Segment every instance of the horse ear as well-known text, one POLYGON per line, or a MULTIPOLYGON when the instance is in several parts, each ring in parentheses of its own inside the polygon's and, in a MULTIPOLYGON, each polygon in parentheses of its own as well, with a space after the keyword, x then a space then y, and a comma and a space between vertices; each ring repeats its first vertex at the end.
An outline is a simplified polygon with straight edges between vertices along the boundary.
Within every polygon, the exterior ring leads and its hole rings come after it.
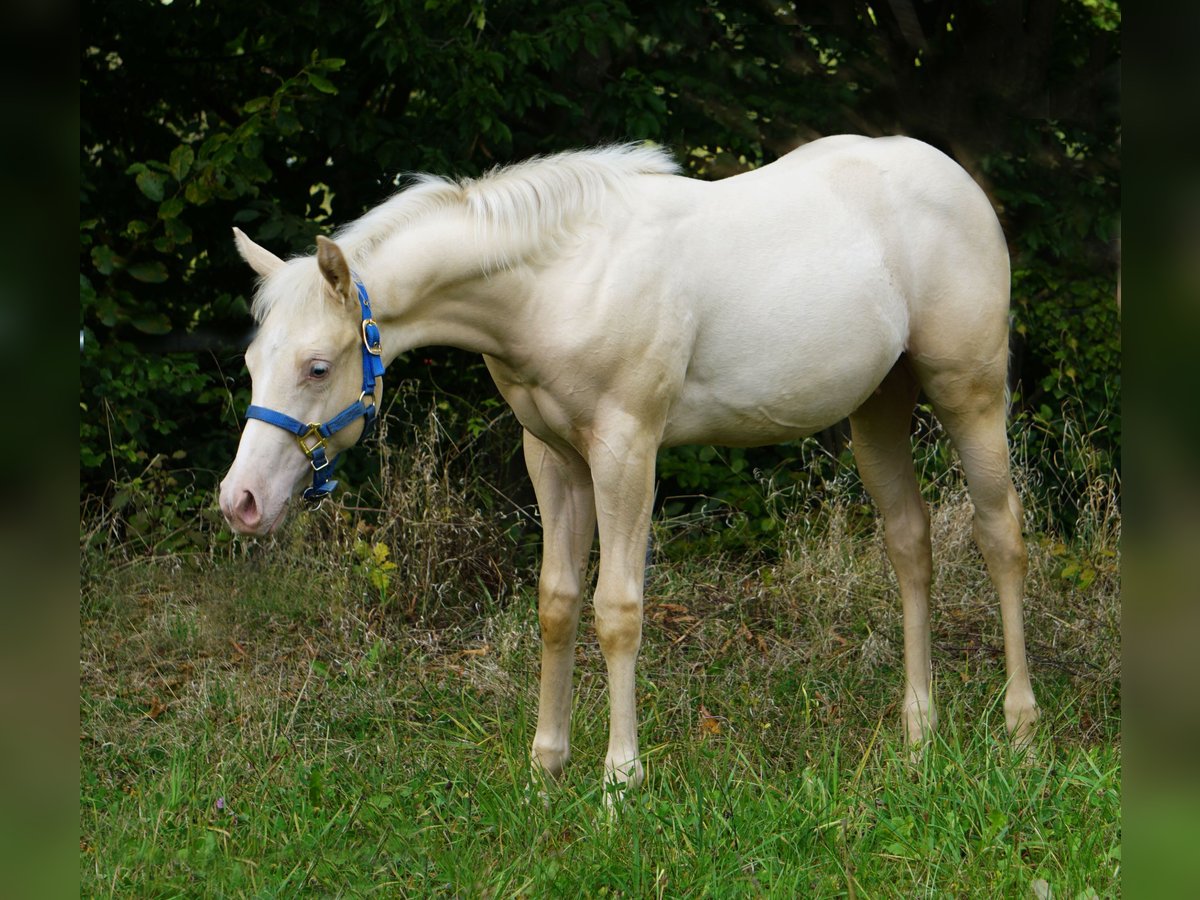
POLYGON ((236 245, 241 256, 252 268, 256 273, 265 278, 285 265, 284 261, 267 250, 254 242, 238 228, 234 226, 233 231, 236 245))
POLYGON ((317 256, 318 266, 322 274, 338 296, 345 302, 353 298, 352 278, 348 264, 340 247, 333 241, 321 236, 317 236, 317 256))

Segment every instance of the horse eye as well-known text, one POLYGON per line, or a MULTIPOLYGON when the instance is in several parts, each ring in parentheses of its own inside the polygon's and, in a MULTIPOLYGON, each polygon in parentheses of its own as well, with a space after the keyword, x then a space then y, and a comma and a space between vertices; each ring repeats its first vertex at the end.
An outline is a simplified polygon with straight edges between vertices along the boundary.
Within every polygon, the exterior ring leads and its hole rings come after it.
POLYGON ((311 365, 309 371, 309 377, 316 379, 321 379, 328 375, 330 368, 328 364, 321 362, 316 362, 311 365))

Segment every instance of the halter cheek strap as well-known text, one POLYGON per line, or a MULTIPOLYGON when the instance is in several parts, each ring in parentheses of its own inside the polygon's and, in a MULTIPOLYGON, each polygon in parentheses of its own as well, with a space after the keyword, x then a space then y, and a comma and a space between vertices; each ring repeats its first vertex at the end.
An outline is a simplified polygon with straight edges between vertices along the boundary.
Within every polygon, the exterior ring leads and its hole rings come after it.
POLYGON ((375 392, 377 379, 383 375, 385 369, 381 356, 381 337, 378 326, 372 316, 368 294, 361 281, 355 277, 354 282, 361 308, 362 370, 362 390, 358 399, 326 422, 306 424, 284 413, 265 407, 250 405, 245 413, 246 419, 256 419, 281 428, 293 434, 301 450, 309 460, 313 469, 313 483, 303 493, 303 499, 317 505, 337 487, 337 482, 331 479, 337 460, 336 456, 329 460, 326 453, 327 441, 331 436, 360 418, 365 420, 361 438, 367 436, 373 428, 376 418, 375 392))

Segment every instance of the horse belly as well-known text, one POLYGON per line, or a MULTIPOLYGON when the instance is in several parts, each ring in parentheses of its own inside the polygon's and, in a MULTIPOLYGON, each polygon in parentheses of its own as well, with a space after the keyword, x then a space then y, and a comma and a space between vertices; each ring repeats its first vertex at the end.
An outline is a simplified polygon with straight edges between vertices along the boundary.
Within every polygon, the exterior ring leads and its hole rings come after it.
POLYGON ((905 348, 909 329, 908 287, 900 276, 874 221, 822 190, 791 187, 787 178, 761 179, 747 193, 751 200, 712 205, 680 238, 679 245, 688 248, 677 265, 677 286, 695 316, 695 336, 684 383, 668 416, 664 437, 666 444, 708 443, 749 446, 773 443, 814 433, 849 415, 876 389, 905 348))
POLYGON ((664 446, 684 444, 715 444, 727 446, 760 446, 804 437, 826 428, 849 415, 876 389, 899 356, 898 351, 889 362, 845 373, 836 390, 829 390, 827 382, 805 384, 802 377, 775 379, 769 373, 750 386, 741 383, 717 387, 686 384, 667 421, 662 442, 664 446))
POLYGON ((833 303, 807 303, 795 297, 791 309, 730 307, 698 336, 682 388, 667 418, 664 444, 705 443, 733 446, 752 446, 775 443, 815 433, 849 415, 876 389, 904 350, 906 313, 902 300, 880 284, 877 293, 867 292, 858 300, 839 298, 833 303))

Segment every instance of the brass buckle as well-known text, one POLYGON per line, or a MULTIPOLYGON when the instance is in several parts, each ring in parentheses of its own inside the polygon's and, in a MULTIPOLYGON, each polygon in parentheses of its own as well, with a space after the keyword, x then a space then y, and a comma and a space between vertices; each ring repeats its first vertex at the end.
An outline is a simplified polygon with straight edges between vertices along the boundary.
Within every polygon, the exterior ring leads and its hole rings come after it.
POLYGON ((326 438, 320 433, 321 423, 309 423, 305 432, 297 436, 297 442, 300 448, 307 458, 311 461, 314 453, 317 449, 327 446, 326 438), (315 438, 316 440, 311 444, 306 443, 307 438, 315 438))
POLYGON ((375 356, 381 356, 382 351, 381 344, 381 339, 372 344, 367 335, 367 325, 373 325, 378 329, 376 321, 372 318, 362 319, 361 328, 361 333, 364 346, 368 353, 375 356))

